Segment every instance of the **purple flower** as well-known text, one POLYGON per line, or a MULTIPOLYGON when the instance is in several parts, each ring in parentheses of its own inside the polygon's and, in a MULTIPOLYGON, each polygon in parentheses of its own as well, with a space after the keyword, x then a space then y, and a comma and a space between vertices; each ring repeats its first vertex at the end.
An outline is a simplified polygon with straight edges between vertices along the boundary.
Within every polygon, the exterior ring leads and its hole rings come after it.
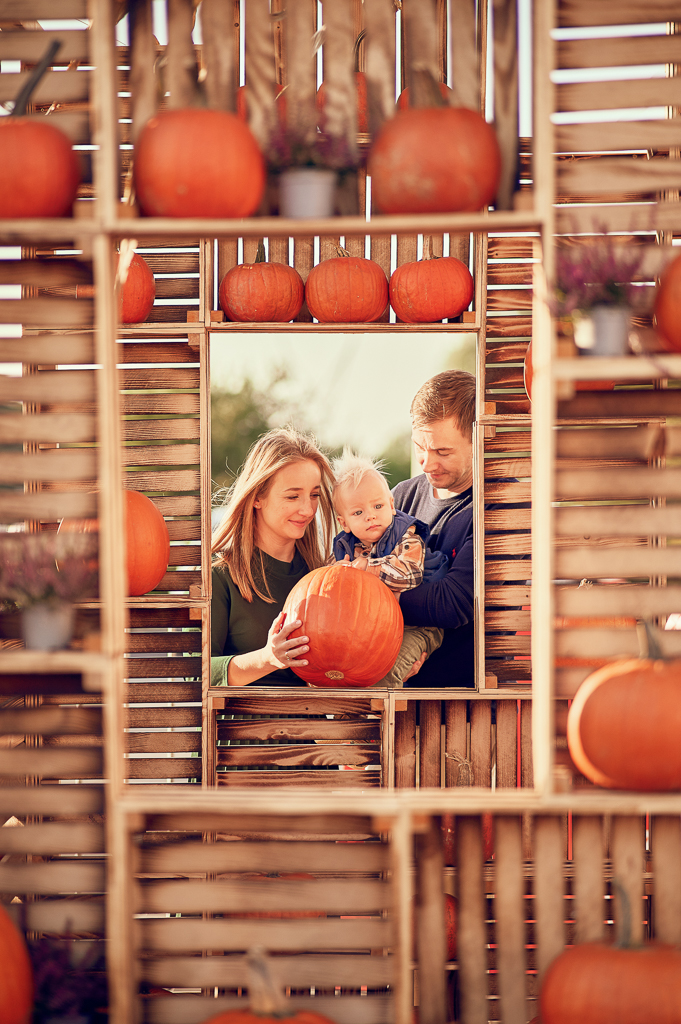
POLYGON ((41 602, 74 601, 96 597, 97 569, 97 539, 93 534, 65 534, 45 531, 36 533, 10 533, 0 536, 0 598, 22 607, 41 602))

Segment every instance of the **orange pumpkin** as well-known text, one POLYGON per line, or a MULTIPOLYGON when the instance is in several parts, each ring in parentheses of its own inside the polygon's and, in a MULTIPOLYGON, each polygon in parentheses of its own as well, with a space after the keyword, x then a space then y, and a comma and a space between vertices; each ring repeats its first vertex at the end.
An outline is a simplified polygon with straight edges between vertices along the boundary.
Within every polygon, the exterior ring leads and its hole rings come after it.
MULTIPOLYGON (((140 596, 154 589, 165 575, 170 555, 170 544, 168 530, 162 514, 149 498, 137 491, 124 490, 127 547, 126 552, 126 562, 129 596, 140 596)), ((99 532, 99 523, 97 519, 74 520, 63 519, 58 529, 65 532, 99 532)))
POLYGON ((261 241, 258 247, 258 254, 254 263, 246 263, 233 267, 224 275, 219 288, 220 305, 229 320, 237 322, 259 322, 282 323, 289 322, 298 314, 304 301, 305 287, 301 277, 295 268, 278 262, 269 263, 265 261, 264 247, 261 241))
MULTIPOLYGON (((357 96, 357 132, 367 134, 369 130, 368 123, 368 118, 367 83, 365 74, 359 71, 355 71, 355 77, 357 96)), ((325 86, 323 81, 317 90, 316 99, 316 103, 319 119, 319 126, 322 132, 326 130, 325 100, 325 86)))
POLYGON ((540 995, 540 1018, 543 1024, 645 1024, 678 1024, 681 1001, 681 952, 673 947, 650 945, 635 949, 622 948, 594 943, 585 943, 565 950, 550 965, 544 979, 540 995))
POLYGON ((129 266, 127 276, 120 290, 120 318, 122 323, 145 323, 154 304, 155 294, 155 282, 154 277, 147 263, 139 254, 135 253, 129 266))
MULTIPOLYGON (((397 100, 396 106, 398 110, 404 110, 410 108, 410 87, 406 86, 401 92, 397 100)), ((454 98, 454 91, 443 82, 437 83, 440 93, 447 104, 454 98)))
POLYGON ((283 609, 288 620, 300 619, 302 627, 292 633, 291 637, 307 635, 309 639, 308 665, 293 669, 306 682, 323 687, 368 687, 381 680, 394 665, 402 642, 403 622, 398 602, 383 582, 371 574, 346 565, 338 564, 316 569, 302 578, 289 593, 283 609))
POLYGON ((0 973, 0 1021, 4 1024, 29 1024, 32 1018, 33 998, 33 977, 29 955, 23 939, 6 911, 0 905, 0 962, 2 966, 0 973))
POLYGON ((493 202, 497 190, 501 167, 500 149, 493 128, 477 113, 467 108, 446 106, 439 108, 410 108, 399 112, 382 127, 371 150, 367 170, 372 179, 372 196, 378 208, 384 213, 424 213, 480 210, 493 202))
POLYGON ((54 40, 26 80, 17 98, 11 115, 0 119, 0 218, 60 217, 70 215, 81 178, 79 162, 67 136, 46 119, 35 121, 24 116, 32 93, 51 64, 62 42, 54 40))
POLYGON ((396 268, 391 277, 389 288, 390 302, 398 318, 407 323, 430 323, 457 316, 471 303, 474 287, 472 276, 463 262, 452 256, 426 259, 404 264, 396 268))
POLYGON ((665 269, 656 292, 654 310, 657 331, 663 346, 667 350, 672 352, 681 351, 681 255, 674 258, 665 269))
POLYGON ((345 250, 339 249, 343 255, 323 261, 311 270, 305 285, 305 297, 309 311, 321 323, 369 323, 379 319, 388 305, 388 281, 381 267, 373 261, 360 257, 350 256, 345 250))
POLYGON ((681 660, 669 661, 642 659, 632 659, 608 664, 591 674, 581 685, 570 707, 567 722, 567 739, 571 756, 578 769, 590 780, 600 786, 641 791, 667 791, 681 789, 681 748, 678 739, 681 728, 681 660))
POLYGON ((135 148, 134 177, 136 193, 142 212, 149 217, 239 218, 249 216, 258 208, 265 187, 265 171, 263 157, 249 128, 235 115, 224 111, 200 108, 158 111, 144 126, 135 148))

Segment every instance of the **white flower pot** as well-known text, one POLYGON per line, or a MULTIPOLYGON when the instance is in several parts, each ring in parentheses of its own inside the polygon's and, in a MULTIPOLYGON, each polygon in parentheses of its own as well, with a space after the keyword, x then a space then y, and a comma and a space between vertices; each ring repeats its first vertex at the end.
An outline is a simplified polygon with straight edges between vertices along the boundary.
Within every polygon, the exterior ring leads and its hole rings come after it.
POLYGON ((614 357, 626 355, 629 349, 628 341, 630 321, 630 308, 619 305, 600 305, 593 308, 589 316, 581 318, 575 330, 575 342, 585 356, 614 357))
POLYGON ((280 215, 292 218, 308 218, 332 216, 334 211, 334 200, 337 175, 335 171, 316 167, 293 167, 280 173, 279 192, 280 215))
POLYGON ((21 617, 21 629, 26 648, 36 650, 54 650, 61 649, 67 646, 73 633, 75 614, 74 606, 66 602, 54 604, 45 602, 34 604, 22 610, 21 617))

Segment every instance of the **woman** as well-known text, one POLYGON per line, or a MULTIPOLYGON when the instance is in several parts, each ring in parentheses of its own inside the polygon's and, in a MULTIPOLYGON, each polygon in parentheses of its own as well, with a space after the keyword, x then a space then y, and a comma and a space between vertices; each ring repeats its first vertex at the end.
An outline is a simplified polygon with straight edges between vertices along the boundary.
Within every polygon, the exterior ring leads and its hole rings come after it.
POLYGON ((304 685, 290 668, 306 665, 307 637, 289 638, 302 623, 285 621, 282 608, 290 590, 306 573, 326 563, 332 533, 333 517, 330 492, 333 475, 328 461, 312 439, 291 428, 270 430, 254 444, 229 494, 225 517, 213 536, 213 555, 211 622, 211 684, 218 686, 244 686, 264 678, 265 684, 304 685), (321 512, 322 548, 317 527, 317 510, 321 512))

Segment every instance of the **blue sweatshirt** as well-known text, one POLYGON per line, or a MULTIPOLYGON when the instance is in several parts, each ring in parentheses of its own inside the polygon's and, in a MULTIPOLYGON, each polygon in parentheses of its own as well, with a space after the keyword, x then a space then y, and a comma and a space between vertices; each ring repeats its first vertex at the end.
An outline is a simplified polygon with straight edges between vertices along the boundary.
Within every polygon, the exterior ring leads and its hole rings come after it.
POLYGON ((427 524, 430 529, 428 549, 442 552, 452 560, 449 569, 443 578, 426 581, 419 586, 402 594, 400 601, 405 623, 417 626, 437 626, 445 630, 444 642, 427 660, 417 675, 404 684, 408 687, 474 687, 474 581, 472 488, 448 499, 436 499, 425 475, 421 475, 398 484, 393 490, 396 507, 427 524))

